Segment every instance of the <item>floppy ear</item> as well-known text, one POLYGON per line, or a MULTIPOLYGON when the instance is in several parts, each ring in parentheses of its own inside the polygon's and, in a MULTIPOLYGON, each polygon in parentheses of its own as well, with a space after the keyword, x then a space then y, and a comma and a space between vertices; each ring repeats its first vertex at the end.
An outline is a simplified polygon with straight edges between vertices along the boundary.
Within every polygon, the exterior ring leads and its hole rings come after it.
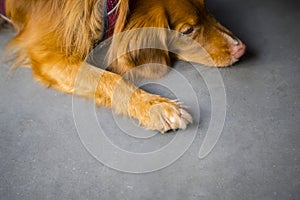
POLYGON ((169 27, 167 17, 164 9, 154 7, 148 11, 135 9, 131 15, 127 17, 127 23, 121 31, 115 33, 109 51, 109 59, 112 63, 109 68, 112 71, 122 75, 126 74, 126 78, 133 79, 137 76, 140 76, 148 78, 159 78, 167 73, 170 65, 170 58, 167 46, 167 34, 169 27))

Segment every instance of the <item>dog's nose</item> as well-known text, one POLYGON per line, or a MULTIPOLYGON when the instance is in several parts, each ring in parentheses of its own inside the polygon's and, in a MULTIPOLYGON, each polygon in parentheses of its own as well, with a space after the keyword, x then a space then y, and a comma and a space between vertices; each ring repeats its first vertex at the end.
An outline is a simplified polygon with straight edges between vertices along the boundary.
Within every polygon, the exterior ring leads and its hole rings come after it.
POLYGON ((236 39, 234 39, 232 43, 233 44, 231 48, 231 54, 233 58, 237 60, 244 55, 245 51, 246 51, 246 47, 240 40, 236 39))

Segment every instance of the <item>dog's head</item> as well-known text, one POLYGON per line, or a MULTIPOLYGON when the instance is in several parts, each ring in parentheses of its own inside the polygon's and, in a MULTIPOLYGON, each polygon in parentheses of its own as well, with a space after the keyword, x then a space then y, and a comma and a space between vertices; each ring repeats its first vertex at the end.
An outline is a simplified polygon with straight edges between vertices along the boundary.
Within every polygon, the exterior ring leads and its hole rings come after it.
MULTIPOLYGON (((231 32, 215 20, 215 19, 205 6, 205 0, 167 0, 165 1, 160 1, 164 3, 165 14, 168 18, 170 28, 179 32, 188 37, 192 38, 198 42, 209 54, 213 60, 215 65, 219 67, 229 66, 238 61, 240 57, 244 54, 245 50, 245 45, 231 32)), ((205 63, 205 59, 203 65, 209 65, 209 63, 205 63)))
MULTIPOLYGON (((121 7, 120 12, 123 19, 117 22, 116 33, 137 28, 150 27, 156 27, 174 30, 181 33, 181 35, 194 39, 196 41, 203 47, 213 60, 214 66, 221 67, 229 66, 238 61, 245 51, 245 45, 227 29, 217 22, 205 6, 205 0, 137 0, 129 2, 125 15, 121 7)), ((144 50, 132 52, 129 56, 123 58, 122 62, 131 63, 139 60, 143 60, 143 63, 136 63, 132 65, 143 64, 147 62, 165 64, 169 64, 169 54, 161 50, 151 50, 144 50)), ((137 44, 152 41, 160 41, 163 46, 167 43, 168 37, 166 33, 159 34, 152 34, 136 36, 134 39, 132 35, 116 41, 115 48, 119 49, 132 43, 136 43, 137 44)), ((198 58, 198 63, 206 65, 213 65, 205 59, 198 58)))

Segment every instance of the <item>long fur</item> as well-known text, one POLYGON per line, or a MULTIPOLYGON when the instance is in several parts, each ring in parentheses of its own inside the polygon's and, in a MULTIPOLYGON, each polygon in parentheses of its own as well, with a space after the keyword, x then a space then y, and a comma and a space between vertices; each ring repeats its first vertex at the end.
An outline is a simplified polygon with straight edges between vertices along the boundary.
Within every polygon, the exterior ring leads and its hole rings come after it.
MULTIPOLYGON (((66 93, 70 93, 94 100, 96 104, 111 107, 118 113, 138 119, 140 124, 145 126, 149 129, 157 130, 164 132, 180 128, 185 129, 187 124, 192 122, 192 118, 179 102, 151 94, 137 88, 131 83, 124 80, 138 76, 150 78, 159 78, 167 73, 175 55, 169 54, 167 42, 169 38, 166 30, 172 29, 179 32, 185 33, 187 28, 193 28, 193 32, 186 35, 200 43, 212 58, 216 66, 228 66, 235 62, 244 51, 244 46, 232 33, 217 23, 206 9, 203 0, 121 0, 118 10, 118 16, 111 45, 108 54, 110 64, 107 71, 96 68, 85 62, 96 41, 102 34, 102 16, 104 0, 10 0, 6 2, 6 16, 13 21, 17 34, 9 43, 7 52, 13 56, 14 68, 26 65, 32 69, 34 78, 41 83, 48 87, 52 87, 66 93), (163 31, 138 34, 131 34, 131 30, 146 27, 159 28, 163 31), (154 42, 162 48, 156 49, 150 48, 136 49, 136 47, 146 46, 154 42)), ((199 62, 207 65, 212 64, 199 54, 200 56, 199 62)), ((194 51, 190 51, 193 56, 198 57, 194 51)), ((186 47, 185 52, 189 52, 186 47)))

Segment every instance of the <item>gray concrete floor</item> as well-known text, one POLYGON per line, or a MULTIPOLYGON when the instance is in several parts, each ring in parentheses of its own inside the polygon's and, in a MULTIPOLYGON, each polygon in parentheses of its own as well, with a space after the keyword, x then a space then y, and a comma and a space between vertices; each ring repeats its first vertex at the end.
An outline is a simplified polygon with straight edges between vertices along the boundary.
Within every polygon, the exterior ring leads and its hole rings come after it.
MULTIPOLYGON (((227 99, 227 114, 224 128, 221 137, 212 152, 203 160, 198 159, 199 144, 203 141, 210 116, 210 104, 209 95, 201 77, 195 76, 186 62, 178 62, 174 68, 188 78, 196 91, 201 104, 201 126, 193 143, 186 153, 171 166, 155 172, 137 175, 120 172, 107 167, 92 157, 81 143, 77 133, 72 114, 72 97, 41 86, 32 79, 30 70, 23 68, 8 76, 8 65, 1 66, 0 71, 0 200, 21 199, 27 200, 42 199, 181 199, 226 199, 230 200, 263 199, 300 199, 300 138, 299 133, 300 127, 299 86, 300 80, 299 5, 298 1, 267 1, 251 0, 247 1, 229 0, 209 0, 209 7, 219 20, 243 40, 248 45, 248 52, 241 62, 230 68, 220 69, 226 89, 227 99)), ((116 133, 118 129, 111 129, 117 144, 130 150, 135 145, 142 149, 147 140, 137 141, 120 140, 116 133)), ((152 143, 145 148, 154 149, 170 140, 175 134, 157 135, 152 143)), ((11 31, 3 30, 0 34, 0 54, 3 54, 4 45, 12 35, 11 31)), ((110 110, 101 109, 97 115, 110 115, 110 110)))

